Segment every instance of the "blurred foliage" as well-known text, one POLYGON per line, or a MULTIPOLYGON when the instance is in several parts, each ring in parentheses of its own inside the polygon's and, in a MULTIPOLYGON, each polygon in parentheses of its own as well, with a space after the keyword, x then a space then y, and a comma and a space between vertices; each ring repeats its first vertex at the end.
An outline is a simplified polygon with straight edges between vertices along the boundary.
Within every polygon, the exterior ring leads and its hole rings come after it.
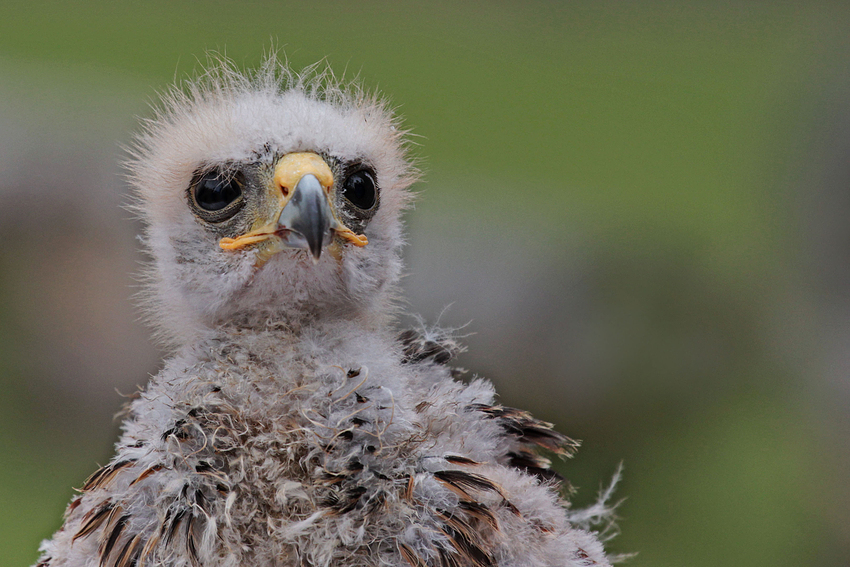
MULTIPOLYGON (((850 8, 839 3, 559 2, 220 2, 154 1, 27 2, 6 0, 0 22, 0 86, 10 113, 25 107, 30 130, 14 139, 0 136, 3 154, 16 156, 53 138, 84 153, 95 134, 125 140, 131 113, 146 114, 145 103, 174 80, 201 68, 207 50, 216 50, 244 65, 254 65, 272 45, 282 49, 295 68, 322 60, 388 94, 413 128, 426 171, 425 196, 411 216, 414 250, 435 232, 444 238, 426 241, 436 249, 453 243, 472 266, 503 263, 499 237, 552 271, 524 276, 550 283, 553 294, 578 287, 587 318, 574 343, 585 370, 577 376, 601 391, 588 402, 555 362, 526 360, 473 337, 466 365, 496 381, 506 404, 526 404, 586 443, 576 459, 561 466, 580 489, 578 502, 587 502, 620 461, 625 462, 621 533, 610 545, 617 552, 639 551, 631 565, 841 565, 850 557, 848 528, 836 524, 833 509, 847 503, 810 406, 818 365, 807 353, 813 339, 797 263, 799 222, 794 211, 793 183, 805 172, 806 129, 821 91, 847 63, 850 8), (537 391, 511 378, 525 366, 555 378, 537 391), (576 404, 540 393, 547 390, 575 391, 576 404), (494 221, 471 234, 476 217, 494 221)), ((20 335, 27 313, 4 292, 0 296, 0 486, 0 567, 32 563, 38 542, 58 527, 62 507, 97 462, 106 461, 115 428, 88 415, 87 403, 63 412, 68 396, 44 383, 26 345, 40 340, 20 335)), ((534 314, 540 328, 515 330, 531 344, 545 341, 575 312, 545 303, 534 314)), ((477 319, 472 331, 511 320, 510 305, 489 305, 493 320, 477 319)), ((6 271, 26 260, 6 253, 0 265, 6 271)), ((410 288, 439 285, 413 273, 410 288)), ((12 289, 9 273, 0 279, 0 293, 12 289)), ((450 289, 441 291, 442 302, 456 299, 450 289)))

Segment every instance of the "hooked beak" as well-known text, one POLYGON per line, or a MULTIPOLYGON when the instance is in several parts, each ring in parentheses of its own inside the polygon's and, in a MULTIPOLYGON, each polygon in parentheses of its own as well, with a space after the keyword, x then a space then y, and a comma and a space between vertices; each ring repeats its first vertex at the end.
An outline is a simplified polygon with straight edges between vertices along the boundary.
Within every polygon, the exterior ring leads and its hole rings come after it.
POLYGON ((335 220, 322 187, 317 177, 311 173, 303 175, 296 185, 291 198, 282 211, 278 220, 279 230, 286 231, 284 239, 288 248, 308 249, 315 263, 319 260, 323 247, 332 241, 331 220, 335 220))
POLYGON ((319 261, 323 248, 331 244, 335 236, 360 247, 369 243, 365 236, 356 234, 341 223, 336 217, 332 208, 330 195, 333 185, 333 174, 323 159, 315 153, 290 153, 282 157, 276 165, 272 185, 268 190, 266 197, 272 204, 270 218, 258 219, 251 231, 235 238, 222 238, 218 244, 225 250, 238 250, 254 244, 262 244, 258 257, 258 266, 262 265, 274 254, 286 248, 308 250, 314 264, 319 261))

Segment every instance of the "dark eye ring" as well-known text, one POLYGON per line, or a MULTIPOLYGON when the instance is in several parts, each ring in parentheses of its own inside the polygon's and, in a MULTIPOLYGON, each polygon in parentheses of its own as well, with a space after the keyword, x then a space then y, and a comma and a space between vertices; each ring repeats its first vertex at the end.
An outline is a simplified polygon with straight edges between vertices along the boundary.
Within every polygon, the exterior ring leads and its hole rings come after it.
POLYGON ((377 185, 374 174, 369 168, 363 168, 356 171, 348 175, 343 182, 342 187, 342 194, 350 203, 359 209, 367 211, 373 208, 377 202, 377 185))
POLYGON ((238 175, 229 175, 220 171, 214 170, 197 174, 191 186, 191 196, 193 208, 200 217, 208 222, 219 222, 229 219, 239 211, 244 201, 242 197, 242 184, 238 175))

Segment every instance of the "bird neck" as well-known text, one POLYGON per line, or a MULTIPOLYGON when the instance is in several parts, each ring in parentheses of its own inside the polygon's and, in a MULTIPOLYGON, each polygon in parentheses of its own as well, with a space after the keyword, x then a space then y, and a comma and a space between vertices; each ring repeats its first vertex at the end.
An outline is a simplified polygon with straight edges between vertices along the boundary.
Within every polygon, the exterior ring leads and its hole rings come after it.
POLYGON ((297 343, 306 340, 314 340, 318 337, 325 337, 331 342, 337 338, 349 337, 353 335, 383 335, 393 326, 391 318, 387 316, 380 316, 351 309, 346 311, 336 311, 332 313, 305 313, 298 317, 287 317, 279 314, 271 315, 254 314, 250 316, 230 319, 211 328, 199 338, 201 342, 237 336, 246 337, 272 337, 282 345, 297 343))

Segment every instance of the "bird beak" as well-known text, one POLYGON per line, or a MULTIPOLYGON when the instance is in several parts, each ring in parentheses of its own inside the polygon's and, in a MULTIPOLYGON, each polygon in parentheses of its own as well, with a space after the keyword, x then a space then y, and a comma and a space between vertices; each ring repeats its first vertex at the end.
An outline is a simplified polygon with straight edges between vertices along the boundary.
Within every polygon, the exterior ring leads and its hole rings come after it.
POLYGON ((330 229, 333 216, 322 186, 314 173, 306 173, 297 183, 291 198, 280 214, 278 221, 279 230, 286 231, 284 238, 288 248, 309 249, 315 263, 320 257, 323 246, 329 244, 333 236, 330 229))
POLYGON ((251 231, 236 238, 222 238, 218 244, 225 250, 241 249, 252 244, 263 243, 258 262, 262 264, 275 253, 286 248, 308 250, 314 264, 318 262, 324 247, 329 245, 336 236, 362 247, 369 243, 365 236, 356 234, 341 223, 334 214, 330 197, 334 181, 332 172, 324 160, 315 153, 292 153, 282 157, 276 165, 272 185, 269 189, 268 199, 274 204, 272 217, 259 221, 251 231))

